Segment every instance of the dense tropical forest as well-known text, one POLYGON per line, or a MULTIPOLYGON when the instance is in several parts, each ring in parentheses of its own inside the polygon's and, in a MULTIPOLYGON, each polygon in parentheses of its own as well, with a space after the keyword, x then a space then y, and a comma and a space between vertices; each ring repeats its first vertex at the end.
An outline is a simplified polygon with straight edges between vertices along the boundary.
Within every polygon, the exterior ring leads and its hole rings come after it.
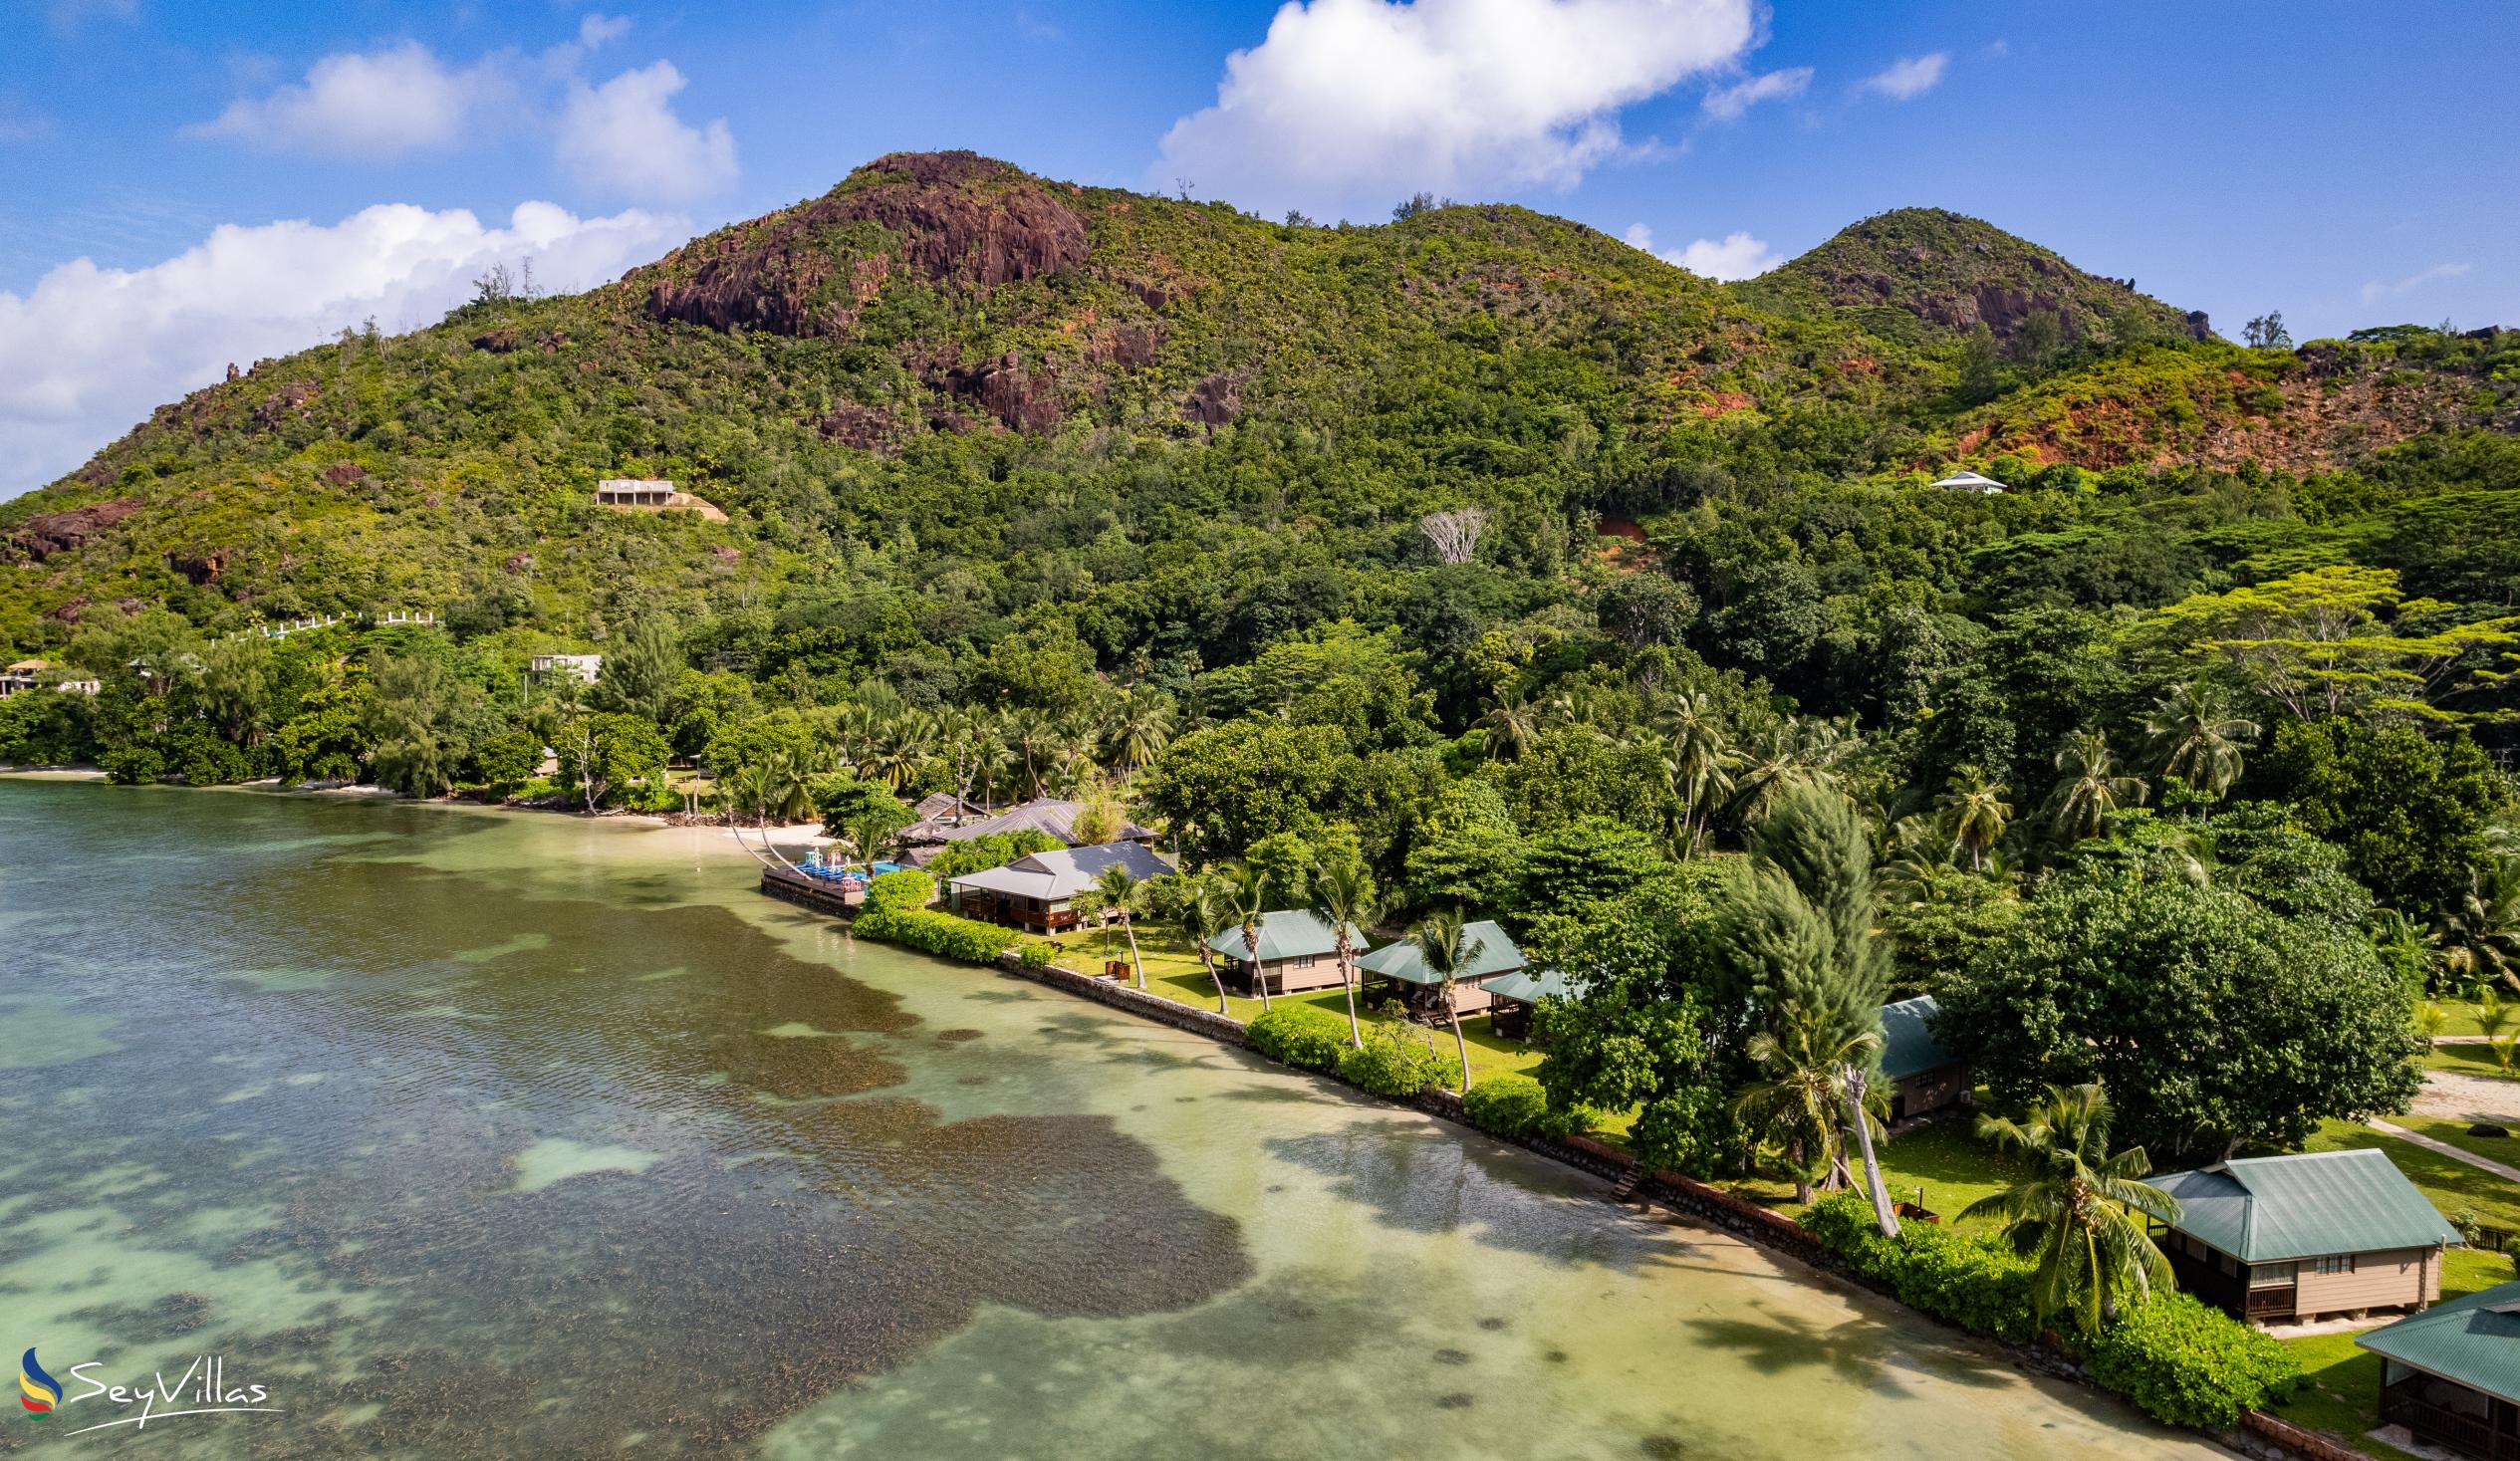
POLYGON ((1877 216, 1759 281, 1717 286, 1581 226, 1518 208, 1406 202, 1370 227, 1050 182, 964 153, 881 158, 817 200, 710 235, 605 289, 548 299, 504 269, 437 327, 398 337, 361 329, 170 403, 64 482, 0 506, 0 649, 46 661, 41 688, 0 701, 0 763, 95 763, 123 782, 370 781, 407 794, 775 819, 814 817, 874 852, 919 795, 1068 796, 1158 829, 1189 869, 1259 868, 1282 907, 1334 897, 1380 926, 1491 916, 1583 993, 1551 1011, 1546 1102, 1562 1126, 1630 1110, 1638 1149, 1689 1172, 1737 1159, 1747 1127, 1811 1181, 1848 1159, 1796 1081, 1861 1062, 1885 996, 1936 994, 1945 1038, 2008 1109, 2087 1082, 2113 1093, 2120 1138, 2173 1158, 2297 1144, 2321 1118, 2395 1110, 2414 1088, 2415 1000, 2511 980, 2520 952, 2520 807, 2503 764, 2520 730, 2520 333, 2397 325, 2295 345, 2271 314, 2230 345, 2192 316, 1975 220, 1919 209, 1877 216), (724 515, 599 508, 598 478, 666 477, 724 515), (547 651, 604 654, 596 683, 527 671, 547 651), (1998 494, 1931 486, 1961 467, 2007 484, 1998 494))

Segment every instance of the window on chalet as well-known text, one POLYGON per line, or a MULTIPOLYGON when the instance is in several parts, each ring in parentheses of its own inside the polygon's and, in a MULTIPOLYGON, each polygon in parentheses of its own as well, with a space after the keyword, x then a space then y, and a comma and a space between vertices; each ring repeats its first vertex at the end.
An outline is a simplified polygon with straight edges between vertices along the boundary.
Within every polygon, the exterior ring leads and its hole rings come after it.
POLYGON ((2315 1260, 2314 1272, 2320 1275, 2349 1275, 2357 1272, 2357 1255, 2348 1254, 2323 1257, 2315 1260))

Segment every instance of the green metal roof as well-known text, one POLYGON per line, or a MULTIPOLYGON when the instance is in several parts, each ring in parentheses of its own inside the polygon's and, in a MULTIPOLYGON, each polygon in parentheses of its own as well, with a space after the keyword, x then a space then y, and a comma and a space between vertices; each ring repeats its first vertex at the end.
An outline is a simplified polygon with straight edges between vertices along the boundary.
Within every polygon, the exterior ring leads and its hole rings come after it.
POLYGON ((1883 1074, 1891 1081, 1902 1080, 1954 1064, 1928 1030, 1928 1021, 1939 1009, 1932 996, 1922 996, 1883 1006, 1882 1014, 1884 1041, 1882 1056, 1883 1074))
POLYGON ((2231 1161, 2215 1167, 2170 1174, 2150 1180, 2179 1201, 2184 1212, 2177 1229, 2248 1264, 2324 1256, 2462 1243, 2461 1237, 2382 1150, 2352 1149, 2231 1161))
POLYGON ((2441 1303, 2424 1312, 2356 1338, 2358 1345, 2425 1371, 2515 1403, 2520 1403, 2520 1281, 2441 1303))
MULTIPOLYGON (((1454 975, 1456 983, 1479 983, 1500 975, 1518 972, 1526 965, 1521 951, 1493 920, 1479 920, 1463 925, 1461 943, 1466 950, 1476 941, 1477 948, 1454 975)), ((1442 979, 1426 970, 1421 955, 1413 940, 1403 939, 1371 952, 1359 961, 1360 970, 1417 985, 1438 985, 1442 979)))
POLYGON ((1515 972, 1485 980, 1482 986, 1497 997, 1526 1004, 1535 1004, 1544 997, 1567 998, 1572 994, 1570 982, 1564 972, 1553 970, 1515 972))
MULTIPOLYGON (((1262 962, 1274 962, 1294 957, 1331 955, 1337 950, 1336 934, 1331 924, 1309 910, 1277 910, 1261 914, 1259 933, 1262 962)), ((1238 922, 1206 940, 1207 947, 1220 956, 1240 960, 1247 958, 1243 927, 1238 922)), ((1350 925, 1351 948, 1363 949, 1368 941, 1363 932, 1350 925)))

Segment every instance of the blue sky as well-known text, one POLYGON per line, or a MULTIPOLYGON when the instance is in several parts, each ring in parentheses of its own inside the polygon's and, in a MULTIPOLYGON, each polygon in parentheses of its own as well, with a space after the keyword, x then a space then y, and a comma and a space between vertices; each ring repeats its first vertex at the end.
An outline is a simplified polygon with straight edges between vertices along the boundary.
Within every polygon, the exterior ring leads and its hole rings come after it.
POLYGON ((889 148, 970 146, 1059 178, 1193 191, 1267 212, 1373 219, 1419 186, 1464 200, 1506 198, 1568 215, 1713 273, 1753 272, 1885 207, 1929 203, 1979 215, 2235 330, 2249 315, 2280 307, 2301 340, 2380 322, 2520 323, 2520 128, 2509 121, 2520 8, 2505 4, 1755 4, 1748 0, 1314 0, 1300 5, 963 0, 959 3, 686 5, 176 3, 171 0, 8 0, 11 43, 0 56, 0 496, 47 481, 225 364, 302 347, 373 314, 388 330, 433 320, 487 262, 533 260, 544 283, 582 288, 655 255, 691 232, 807 197, 889 148))

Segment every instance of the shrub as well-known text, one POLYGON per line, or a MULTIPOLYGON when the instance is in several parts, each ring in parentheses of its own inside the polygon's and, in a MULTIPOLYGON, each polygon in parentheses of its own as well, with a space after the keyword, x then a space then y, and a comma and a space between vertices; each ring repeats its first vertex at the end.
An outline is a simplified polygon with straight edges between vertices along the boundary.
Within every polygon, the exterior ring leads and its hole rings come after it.
POLYGON ((1371 1034, 1364 1049, 1349 1049, 1339 1059, 1338 1070, 1341 1077, 1369 1094, 1389 1098, 1409 1098, 1432 1085, 1455 1086, 1460 1080, 1459 1063, 1454 1057, 1434 1051, 1430 1040, 1421 1045, 1411 1045, 1391 1027, 1382 1025, 1371 1034))
POLYGON ((1907 1223, 1894 1241, 1878 1231, 1868 1198, 1857 1192, 1841 1192, 1816 1202, 1803 1219, 1805 1227, 1853 1268, 1890 1286, 1903 1304, 1974 1331, 2025 1343, 2038 1332, 2030 1294, 2031 1263, 1998 1237, 1959 1234, 1931 1224, 1907 1223))
POLYGON ((2282 1343, 2184 1293, 2163 1293, 2126 1311, 2089 1346, 2088 1363, 2093 1376, 2157 1418, 2175 1424, 2217 1429, 2234 1424, 2243 1410, 2288 1397, 2304 1380, 2298 1361, 2282 1343))
POLYGON ((1503 1137, 1518 1138, 1539 1132, 1550 1119, 1545 1091, 1535 1079, 1519 1074, 1507 1074, 1488 1078, 1475 1085, 1464 1096, 1464 1113, 1474 1125, 1503 1137))
POLYGON ((921 908, 876 908, 871 905, 862 909, 853 925, 854 934, 968 963, 994 963, 1000 954, 1020 941, 1020 935, 1012 929, 921 908))
POLYGON ((1024 967, 1032 969, 1048 968, 1054 961, 1055 951, 1049 944, 1036 942, 1025 945, 1020 952, 1020 961, 1024 967))
POLYGON ((915 909, 924 907, 934 895, 934 881, 927 872, 912 867, 877 875, 870 881, 861 916, 878 911, 915 909))
POLYGON ((1341 1018, 1308 1005, 1290 1004, 1269 1009, 1250 1022, 1247 1035, 1252 1050, 1280 1063, 1304 1069, 1327 1070, 1339 1067, 1343 1056, 1352 1050, 1347 1023, 1341 1018))

